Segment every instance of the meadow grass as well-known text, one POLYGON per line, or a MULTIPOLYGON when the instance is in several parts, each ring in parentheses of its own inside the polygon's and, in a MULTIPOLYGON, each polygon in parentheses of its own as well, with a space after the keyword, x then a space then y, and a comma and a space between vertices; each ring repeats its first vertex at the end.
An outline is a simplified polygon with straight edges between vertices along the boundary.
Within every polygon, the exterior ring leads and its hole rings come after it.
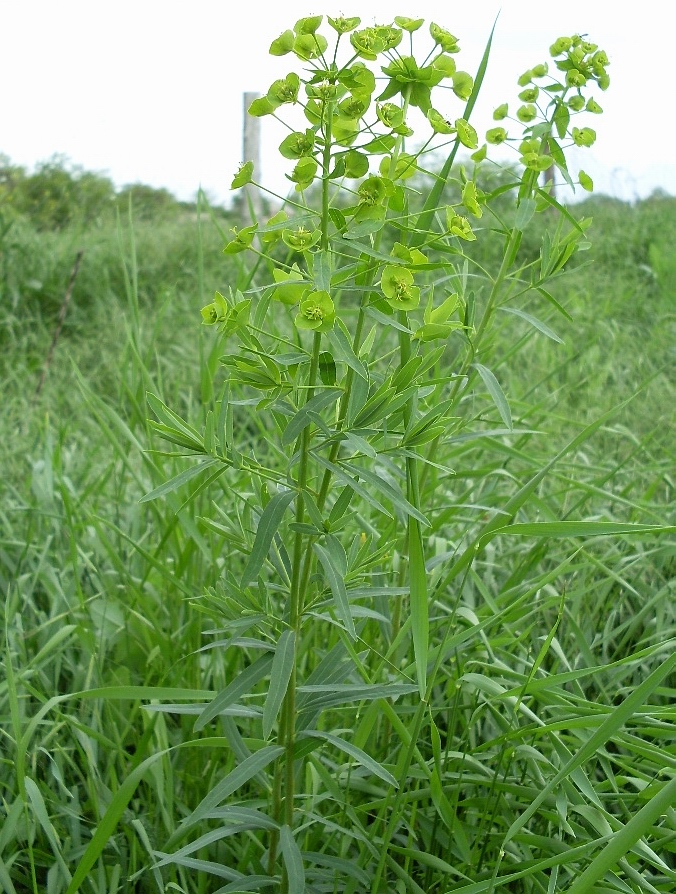
MULTIPOLYGON (((473 432, 445 441, 423 477, 421 503, 434 509, 425 538, 431 600, 429 661, 436 673, 428 705, 407 693, 346 709, 323 692, 299 692, 301 719, 324 707, 328 747, 319 754, 305 738, 307 760, 296 806, 306 821, 297 836, 309 891, 368 892, 378 870, 396 892, 670 892, 676 880, 674 713, 674 535, 581 537, 555 526, 563 521, 674 524, 674 320, 673 199, 657 197, 631 206, 595 199, 576 211, 594 216, 593 249, 552 290, 573 319, 537 312, 564 342, 559 344, 515 315, 503 314, 490 347, 491 367, 510 401, 514 431, 508 432, 489 393, 472 392, 462 410, 476 422, 473 432), (521 524, 552 522, 551 537, 533 539, 528 532, 478 539, 525 483, 535 481, 514 520, 521 524), (349 726, 350 742, 374 761, 370 768, 339 748, 349 726), (552 458, 566 450, 560 461, 538 480, 552 458)), ((260 715, 266 692, 260 684, 246 700, 235 697, 208 727, 194 732, 195 718, 244 668, 242 650, 229 649, 223 614, 241 618, 236 636, 245 641, 253 607, 237 604, 227 582, 242 573, 256 526, 254 482, 242 471, 232 470, 201 490, 194 480, 159 503, 138 501, 186 466, 181 458, 162 451, 149 425, 145 392, 155 393, 200 431, 221 387, 218 342, 197 323, 204 297, 242 274, 218 249, 221 237, 210 222, 175 222, 94 233, 72 312, 41 396, 34 393, 76 239, 72 232, 38 237, 26 229, 23 267, 16 252, 4 278, 3 315, 0 585, 5 597, 4 679, 0 680, 2 825, 0 829, 0 886, 9 892, 85 892, 244 891, 266 883, 265 798, 259 794, 262 763, 235 797, 204 810, 192 829, 184 824, 211 790, 261 750, 260 715), (49 301, 35 300, 35 281, 59 269, 49 301), (43 265, 37 275, 30 244, 43 265)), ((353 646, 325 624, 304 629, 299 670, 331 686, 416 681, 402 616, 401 637, 390 639, 397 575, 377 548, 384 522, 364 505, 357 509, 354 538, 347 546, 346 580, 354 600, 358 639, 353 646)), ((276 453, 259 418, 244 407, 234 423, 261 461, 274 466, 276 453)), ((282 543, 269 560, 283 572, 286 560, 282 543)), ((329 605, 313 605, 318 620, 327 621, 329 605)))

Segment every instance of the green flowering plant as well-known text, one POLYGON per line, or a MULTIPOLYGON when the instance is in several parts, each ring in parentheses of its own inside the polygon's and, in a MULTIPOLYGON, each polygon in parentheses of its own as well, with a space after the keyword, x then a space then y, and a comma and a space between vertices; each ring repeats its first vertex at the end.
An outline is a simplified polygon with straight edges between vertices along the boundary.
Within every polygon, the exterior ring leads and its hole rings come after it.
MULTIPOLYGON (((220 398, 214 397, 202 438, 165 407, 159 433, 205 460, 194 472, 182 473, 148 498, 169 493, 204 471, 204 487, 219 478, 238 500, 218 522, 204 522, 227 546, 217 587, 205 595, 204 609, 217 619, 232 666, 243 668, 198 716, 196 733, 220 717, 237 765, 182 822, 164 859, 180 861, 217 838, 213 831, 181 849, 183 839, 209 819, 226 818, 252 842, 238 866, 225 890, 335 891, 417 891, 430 866, 448 865, 447 855, 430 858, 413 846, 419 816, 424 835, 453 837, 452 811, 437 773, 441 717, 431 709, 431 693, 440 683, 440 668, 463 644, 448 638, 446 587, 466 581, 477 555, 518 510, 520 495, 465 533, 451 533, 444 545, 427 539, 436 496, 426 483, 430 468, 452 477, 442 454, 448 444, 473 436, 474 404, 482 400, 496 437, 513 430, 509 403, 496 376, 485 364, 498 311, 515 314, 545 335, 552 330, 534 315, 539 305, 561 309, 546 287, 584 243, 585 230, 539 180, 551 166, 573 187, 565 154, 569 146, 590 147, 597 136, 590 126, 570 126, 577 115, 602 112, 590 89, 608 87, 607 55, 579 35, 557 39, 548 59, 519 75, 516 112, 502 102, 482 144, 471 119, 486 72, 490 41, 475 76, 457 68, 460 39, 438 24, 400 16, 387 24, 362 27, 359 17, 304 17, 270 43, 271 56, 293 58, 249 113, 281 120, 290 106, 304 115, 278 143, 292 189, 286 196, 263 189, 249 160, 236 172, 231 188, 257 187, 282 206, 271 217, 235 231, 223 250, 243 260, 238 283, 201 310, 204 324, 216 330, 224 380, 220 398), (538 211, 553 208, 562 214, 536 260, 522 252, 522 238, 538 211), (483 189, 481 179, 498 144, 517 152, 520 166, 507 185, 483 189), (477 259, 476 248, 497 237, 502 243, 496 269, 477 259), (333 809, 351 785, 363 798, 361 814, 345 803, 339 818, 333 809), (391 708, 393 698, 403 700, 413 720, 409 732, 391 708), (247 411, 264 434, 262 446, 252 446, 246 428, 247 411), (373 740, 384 741, 388 759, 380 763, 368 755, 373 740), (434 753, 428 761, 417 752, 419 736, 429 736, 434 753), (436 814, 410 797, 428 788, 436 814), (323 829, 333 829, 322 851, 312 849, 323 829), (419 880, 404 885, 400 857, 419 880), (501 211, 505 194, 513 198, 511 217, 501 211), (367 627, 376 630, 374 647, 363 636, 367 627), (366 706, 339 717, 334 709, 366 706), (236 791, 239 803, 220 805, 236 791), (306 870, 317 883, 306 888, 306 870)), ((591 179, 581 170, 578 185, 591 190, 591 179)))

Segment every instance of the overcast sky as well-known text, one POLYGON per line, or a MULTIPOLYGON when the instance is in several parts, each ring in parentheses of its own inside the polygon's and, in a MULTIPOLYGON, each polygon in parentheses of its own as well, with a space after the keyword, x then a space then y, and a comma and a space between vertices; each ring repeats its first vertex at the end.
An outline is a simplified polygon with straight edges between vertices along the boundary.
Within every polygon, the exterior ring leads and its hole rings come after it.
MULTIPOLYGON (((611 87, 598 97, 606 113, 584 122, 597 129, 598 141, 590 150, 578 150, 572 161, 594 177, 598 190, 629 200, 648 195, 657 187, 676 195, 673 101, 665 102, 666 90, 673 82, 674 31, 671 4, 657 0, 628 5, 612 0, 566 0, 559 4, 541 4, 528 0, 474 0, 460 4, 441 0, 419 0, 393 5, 391 0, 312 0, 262 0, 236 3, 231 0, 58 0, 0 0, 0 81, 4 86, 0 116, 0 152, 28 168, 60 152, 74 163, 109 175, 118 186, 136 181, 166 187, 183 199, 193 198, 200 184, 215 201, 228 201, 230 181, 241 160, 242 94, 246 91, 265 92, 272 81, 302 64, 294 57, 269 57, 269 43, 301 16, 312 14, 361 15, 362 25, 389 23, 394 14, 424 17, 450 30, 460 41, 459 68, 475 73, 496 14, 500 13, 484 93, 474 124, 480 132, 491 125, 491 109, 508 99, 516 109, 516 78, 526 69, 548 58, 548 46, 560 35, 584 32, 610 56, 611 87)), ((277 161, 276 148, 284 134, 270 119, 264 119, 262 179, 270 188, 285 190, 283 174, 289 164, 277 161)), ((441 110, 452 118, 460 115, 460 101, 441 110)))

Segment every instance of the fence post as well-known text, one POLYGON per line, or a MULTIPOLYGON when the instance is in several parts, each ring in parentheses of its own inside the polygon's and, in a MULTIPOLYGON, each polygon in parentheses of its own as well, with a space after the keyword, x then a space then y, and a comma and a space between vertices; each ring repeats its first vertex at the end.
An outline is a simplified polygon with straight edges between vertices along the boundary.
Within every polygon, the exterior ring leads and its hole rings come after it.
MULTIPOLYGON (((260 94, 253 92, 244 92, 243 97, 243 148, 242 153, 244 162, 250 161, 254 162, 254 176, 260 183, 261 169, 261 137, 260 118, 248 115, 248 108, 255 99, 259 98, 260 94)), ((259 191, 254 187, 247 185, 242 191, 242 216, 244 226, 253 223, 253 218, 260 219, 262 210, 261 205, 261 197, 259 191)))

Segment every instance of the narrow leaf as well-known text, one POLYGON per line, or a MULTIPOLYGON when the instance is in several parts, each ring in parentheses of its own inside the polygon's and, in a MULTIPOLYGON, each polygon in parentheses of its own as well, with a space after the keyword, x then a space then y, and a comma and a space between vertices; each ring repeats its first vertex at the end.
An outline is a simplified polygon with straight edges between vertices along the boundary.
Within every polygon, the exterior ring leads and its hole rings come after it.
POLYGON ((314 396, 291 418, 284 431, 282 438, 282 444, 287 445, 292 444, 311 421, 309 414, 312 412, 318 412, 331 404, 336 402, 343 394, 343 390, 337 388, 324 390, 314 396))
POLYGON ((497 408, 504 424, 510 429, 512 429, 512 421, 510 408, 504 393, 498 381, 492 372, 486 367, 479 363, 475 363, 471 365, 479 373, 497 408))
POLYGON ((531 324, 535 328, 547 337, 560 344, 564 343, 562 339, 546 324, 535 317, 519 309, 515 308, 501 307, 500 310, 518 316, 531 324))
POLYGON ((619 830, 612 833, 610 840, 584 871, 576 877, 566 894, 587 894, 596 890, 595 884, 648 832, 656 821, 676 804, 676 778, 673 778, 619 830))
POLYGON ((243 695, 250 692, 253 688, 269 671, 273 662, 273 657, 268 654, 258 659, 243 671, 206 706, 198 718, 194 726, 195 732, 200 731, 213 719, 234 703, 243 695))
POLYGON ((275 495, 266 506, 260 519, 253 547, 243 574, 240 585, 243 589, 256 579, 266 557, 275 534, 278 530, 285 512, 295 495, 293 491, 284 491, 275 495))
POLYGON ((222 461, 214 458, 190 467, 167 481, 147 494, 140 498, 139 503, 149 502, 174 491, 180 488, 186 483, 222 461))
POLYGON ((288 825, 283 825, 280 831, 280 846, 286 868, 288 880, 288 890, 289 894, 305 894, 305 877, 302 856, 299 848, 288 825))
POLYGON ((410 598, 411 621, 413 644, 418 685, 421 698, 425 699, 426 687, 426 679, 429 643, 429 628, 427 582, 421 529, 418 520, 409 517, 409 528, 410 598))
POLYGON ((348 755, 376 776, 389 785, 399 789, 399 783, 395 777, 381 765, 360 748, 344 739, 331 733, 320 731, 307 731, 302 735, 323 739, 348 755))
POLYGON ((592 757, 637 711, 643 707, 652 693, 676 666, 676 653, 656 668, 620 705, 616 706, 599 727, 555 776, 550 780, 520 817, 512 823, 506 834, 505 843, 509 842, 529 820, 555 788, 575 770, 592 757))
POLYGON ((314 542, 313 547, 321 563, 326 579, 329 584, 333 597, 338 617, 342 620, 345 628, 352 639, 356 640, 356 632, 350 608, 344 580, 339 568, 335 564, 331 553, 319 544, 314 542))
POLYGON ((383 477, 372 470, 360 467, 347 462, 341 462, 342 466, 367 481, 396 506, 406 515, 415 519, 428 528, 430 524, 424 515, 404 497, 401 491, 383 479, 383 477))
POLYGON ((185 831, 206 817, 213 809, 217 807, 228 797, 240 788, 254 776, 283 753, 284 749, 278 746, 265 746, 247 758, 234 769, 206 795, 195 810, 186 818, 170 840, 170 844, 176 840, 185 831))
POLYGON ((295 631, 286 629, 281 635, 272 662, 270 686, 263 710, 263 739, 268 739, 285 696, 295 659, 295 631))

